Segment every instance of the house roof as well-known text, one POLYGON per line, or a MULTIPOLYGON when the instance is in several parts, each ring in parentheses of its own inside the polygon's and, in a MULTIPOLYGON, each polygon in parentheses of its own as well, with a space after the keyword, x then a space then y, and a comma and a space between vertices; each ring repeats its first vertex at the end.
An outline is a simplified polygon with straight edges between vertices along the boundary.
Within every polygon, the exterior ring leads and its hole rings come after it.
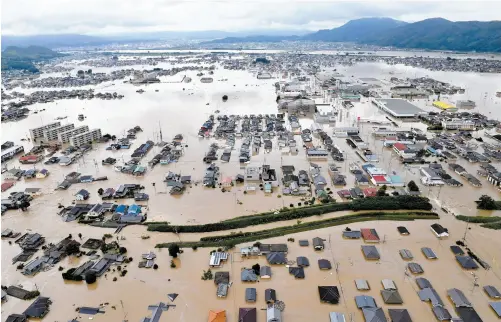
POLYGON ((27 321, 27 319, 25 315, 21 314, 12 314, 7 317, 6 322, 23 322, 27 321))
POLYGON ((246 288, 245 295, 246 302, 247 301, 256 301, 257 295, 257 293, 256 288, 246 288))
POLYGON ((464 255, 464 251, 460 247, 456 245, 451 245, 453 246, 450 246, 451 251, 456 255, 464 255))
POLYGON ((389 317, 390 315, 390 320, 393 322, 412 322, 412 320, 410 316, 408 311, 405 309, 388 309, 389 317))
POLYGON ((216 311, 211 310, 209 313, 208 322, 226 322, 226 311, 224 310, 216 311))
POLYGON ((375 241, 379 242, 379 237, 375 229, 363 228, 362 227, 361 232, 364 241, 375 241))
POLYGON ((441 306, 434 306, 432 309, 433 312, 438 321, 448 321, 452 319, 452 317, 448 310, 445 308, 441 306))
POLYGON ((405 144, 397 142, 398 143, 396 143, 392 146, 399 151, 402 151, 407 149, 407 146, 405 144))
POLYGON ((52 302, 51 301, 48 297, 38 297, 23 313, 26 317, 30 318, 41 318, 45 316, 49 310, 49 307, 52 302))
POLYGON ((265 292, 265 299, 267 302, 271 300, 275 301, 276 299, 276 291, 273 289, 266 289, 265 292))
POLYGON ((89 194, 89 192, 87 191, 88 190, 82 189, 75 194, 77 195, 88 196, 89 194))
POLYGON ((461 290, 454 288, 447 290, 448 297, 449 296, 456 307, 472 307, 472 305, 470 301, 469 301, 461 290))
POLYGON ((353 239, 358 239, 362 236, 360 231, 355 231, 351 230, 353 231, 343 231, 343 237, 353 239))
POLYGON ((316 237, 312 239, 312 242, 314 247, 319 246, 324 247, 324 240, 322 238, 316 237))
POLYGON ((414 263, 408 263, 408 267, 410 271, 414 274, 420 274, 424 273, 424 271, 420 264, 414 263))
POLYGON ((299 240, 299 245, 303 247, 309 246, 309 241, 307 240, 299 240))
POLYGON ((408 229, 406 227, 402 226, 398 226, 397 229, 400 234, 404 235, 408 235, 409 233, 408 229))
POLYGON ((338 289, 337 286, 318 286, 319 295, 321 303, 322 302, 326 302, 332 304, 338 304, 339 302, 340 294, 338 289))
POLYGON ((257 312, 256 308, 239 308, 239 315, 238 322, 256 322, 257 320, 257 312))
POLYGON ((383 288, 386 290, 396 290, 397 288, 393 280, 389 279, 383 279, 382 282, 383 288))
POLYGON ((456 259, 461 266, 465 269, 476 269, 479 267, 475 261, 469 256, 462 256, 458 255, 457 254, 456 259))
POLYGON ((421 250, 425 256, 429 259, 436 259, 437 257, 436 255, 431 248, 427 247, 422 247, 421 250))
POLYGON ((490 285, 487 285, 483 288, 486 293, 487 293, 490 298, 499 299, 501 299, 501 294, 494 286, 490 285))
POLYGON ((403 301, 398 291, 396 290, 382 290, 381 293, 383 300, 386 304, 401 304, 404 302, 403 301))
POLYGON ((260 276, 270 276, 270 278, 272 274, 271 267, 267 266, 261 266, 260 269, 260 276))
POLYGON ((289 273, 293 275, 296 278, 302 279, 305 278, 304 270, 303 267, 289 267, 289 273))
POLYGON ((489 302, 489 304, 494 311, 497 315, 499 317, 501 317, 501 302, 489 302))
POLYGON ((428 288, 432 288, 432 286, 430 282, 425 278, 419 277, 421 278, 416 278, 416 282, 419 288, 422 289, 428 288))
POLYGON ((424 288, 418 292, 419 296, 422 301, 430 301, 432 304, 432 306, 443 306, 444 304, 440 297, 434 288, 424 288))
POLYGON ((406 249, 401 249, 400 251, 399 249, 400 256, 405 260, 409 260, 413 259, 413 256, 410 250, 406 249))
POLYGON ((253 269, 243 269, 241 272, 241 281, 248 282, 253 282, 258 280, 258 278, 253 269))
POLYGON ((287 261, 284 253, 280 252, 272 252, 267 255, 267 259, 268 263, 273 264, 286 264, 287 261))
POLYGON ((367 258, 365 259, 380 259, 380 255, 376 247, 372 245, 362 245, 361 247, 365 257, 367 258))
POLYGON ((346 322, 346 321, 345 317, 343 313, 333 312, 329 312, 330 322, 346 322))
POLYGON ((307 258, 303 256, 299 256, 298 258, 297 256, 297 265, 300 266, 308 266, 310 265, 309 262, 308 258, 307 258))
POLYGON ((355 282, 357 290, 370 290, 370 287, 367 280, 363 279, 356 279, 355 282))
POLYGON ((355 298, 356 304, 358 308, 362 308, 377 307, 376 303, 373 297, 365 295, 358 295, 360 296, 355 296, 355 298))
POLYGON ((373 307, 370 307, 366 308, 362 308, 362 312, 364 316, 366 322, 385 322, 387 321, 386 317, 382 308, 373 307))
POLYGON ((434 224, 432 224, 431 227, 434 231, 438 234, 446 233, 445 229, 440 224, 436 223, 434 224))
POLYGON ((326 259, 319 259, 318 262, 319 269, 331 269, 332 267, 330 261, 326 259))
POLYGON ((229 283, 230 273, 228 272, 222 271, 220 272, 216 272, 214 276, 214 282, 216 285, 222 283, 229 283))

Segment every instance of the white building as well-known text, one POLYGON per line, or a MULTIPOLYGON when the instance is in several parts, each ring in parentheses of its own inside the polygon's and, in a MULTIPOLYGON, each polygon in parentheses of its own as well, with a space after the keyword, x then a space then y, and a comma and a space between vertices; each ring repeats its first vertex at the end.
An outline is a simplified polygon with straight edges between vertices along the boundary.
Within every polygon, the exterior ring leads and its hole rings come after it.
POLYGON ((98 140, 102 137, 101 130, 99 129, 93 129, 88 132, 82 133, 77 135, 70 138, 70 144, 75 147, 79 147, 79 146, 93 142, 98 140))
POLYGON ((273 76, 269 73, 265 72, 261 72, 257 74, 257 79, 271 79, 272 77, 273 76))
POLYGON ((58 134, 61 133, 74 129, 74 124, 67 124, 54 128, 48 129, 44 131, 44 136, 45 140, 49 141, 53 141, 58 139, 58 134))
POLYGON ((213 82, 213 78, 211 77, 203 77, 199 80, 203 83, 211 83, 213 82))
POLYGON ((450 119, 452 120, 448 120, 442 121, 442 126, 447 130, 475 130, 475 123, 472 121, 468 120, 454 119, 450 119))
POLYGON ((47 125, 35 128, 29 130, 30 134, 32 140, 35 140, 39 138, 43 138, 44 137, 44 133, 46 130, 56 128, 61 126, 61 123, 59 122, 48 123, 47 125))
POLYGON ((79 134, 86 133, 84 132, 89 132, 89 129, 87 125, 83 125, 72 129, 67 131, 58 133, 58 138, 57 138, 60 143, 65 144, 70 142, 70 138, 79 134))
POLYGON ((259 167, 257 166, 252 165, 248 165, 245 170, 245 180, 248 181, 260 181, 261 179, 261 175, 260 177, 261 172, 259 167))

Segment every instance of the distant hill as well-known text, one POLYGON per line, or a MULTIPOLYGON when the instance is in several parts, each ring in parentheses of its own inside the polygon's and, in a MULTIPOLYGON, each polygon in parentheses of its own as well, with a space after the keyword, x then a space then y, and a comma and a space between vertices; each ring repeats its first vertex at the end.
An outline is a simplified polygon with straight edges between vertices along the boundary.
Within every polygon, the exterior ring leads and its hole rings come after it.
POLYGON ((433 18, 409 24, 392 29, 378 35, 372 35, 369 39, 365 39, 365 43, 383 46, 393 46, 403 48, 420 48, 436 50, 472 51, 495 52, 501 52, 501 21, 481 22, 477 21, 459 22, 453 22, 440 18, 433 18))
POLYGON ((405 25, 408 23, 401 21, 388 18, 361 18, 363 19, 352 20, 345 24, 337 28, 326 30, 320 30, 314 33, 302 37, 303 40, 334 42, 361 42, 379 34, 384 33, 391 29, 405 25))
POLYGON ((2 44, 2 49, 12 46, 41 46, 49 48, 94 45, 99 45, 109 43, 111 42, 107 39, 97 37, 75 34, 59 34, 55 35, 44 35, 22 36, 1 36, 2 44))
POLYGON ((413 23, 408 23, 388 18, 364 18, 350 21, 342 26, 328 30, 322 30, 302 36, 288 36, 284 37, 272 36, 233 37, 214 40, 206 43, 273 42, 287 40, 321 41, 330 42, 353 42, 363 44, 371 44, 381 46, 391 46, 401 48, 410 48, 436 50, 470 51, 485 52, 501 52, 501 21, 481 22, 477 21, 459 22, 453 22, 440 18, 429 19, 413 23))
POLYGON ((11 46, 6 48, 2 51, 1 60, 1 70, 26 70, 32 72, 38 72, 38 69, 34 66, 33 62, 50 59, 58 57, 65 56, 64 55, 51 50, 51 49, 39 46, 19 47, 15 46, 11 46))

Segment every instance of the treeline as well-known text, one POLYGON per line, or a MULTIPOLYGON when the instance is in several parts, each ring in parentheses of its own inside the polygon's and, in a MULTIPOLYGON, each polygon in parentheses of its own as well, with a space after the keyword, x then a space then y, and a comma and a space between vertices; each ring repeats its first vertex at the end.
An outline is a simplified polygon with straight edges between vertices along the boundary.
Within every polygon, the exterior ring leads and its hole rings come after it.
POLYGON ((456 219, 467 222, 472 223, 478 223, 482 224, 480 226, 484 228, 492 229, 497 230, 501 230, 501 217, 491 216, 493 217, 481 216, 471 216, 457 215, 456 219))
POLYGON ((220 231, 243 228, 255 225, 265 224, 282 221, 300 219, 332 212, 345 211, 380 210, 421 210, 430 211, 432 206, 427 198, 415 196, 382 196, 377 197, 357 199, 351 202, 321 204, 319 205, 296 208, 288 208, 276 213, 268 212, 260 214, 235 218, 225 221, 200 225, 172 225, 162 222, 152 223, 148 223, 148 230, 153 231, 177 233, 199 233, 220 231))
MULTIPOLYGON (((296 225, 280 227, 264 230, 252 232, 233 233, 225 235, 203 237, 199 241, 176 243, 181 247, 219 247, 224 246, 227 248, 231 248, 238 244, 287 235, 300 232, 348 224, 358 222, 379 220, 410 221, 418 219, 439 219, 437 213, 423 212, 393 213, 383 212, 369 213, 356 214, 337 217, 318 221, 296 224, 296 225)), ((163 243, 154 246, 158 248, 168 248, 171 243, 163 243)))

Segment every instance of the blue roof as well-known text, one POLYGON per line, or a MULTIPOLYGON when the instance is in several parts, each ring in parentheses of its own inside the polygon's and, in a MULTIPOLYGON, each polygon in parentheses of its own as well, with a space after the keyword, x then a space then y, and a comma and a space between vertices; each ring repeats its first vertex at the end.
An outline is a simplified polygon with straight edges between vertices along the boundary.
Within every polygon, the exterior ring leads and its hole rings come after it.
POLYGON ((125 213, 127 209, 127 206, 125 205, 118 205, 115 211, 115 213, 125 213))
POLYGON ((404 182, 400 176, 398 175, 390 175, 391 181, 393 183, 402 183, 404 182))
POLYGON ((77 194, 77 195, 88 196, 89 194, 89 192, 87 190, 83 189, 81 189, 77 194))
POLYGON ((141 207, 135 204, 132 204, 134 205, 129 206, 128 210, 128 214, 137 214, 141 213, 141 207))

